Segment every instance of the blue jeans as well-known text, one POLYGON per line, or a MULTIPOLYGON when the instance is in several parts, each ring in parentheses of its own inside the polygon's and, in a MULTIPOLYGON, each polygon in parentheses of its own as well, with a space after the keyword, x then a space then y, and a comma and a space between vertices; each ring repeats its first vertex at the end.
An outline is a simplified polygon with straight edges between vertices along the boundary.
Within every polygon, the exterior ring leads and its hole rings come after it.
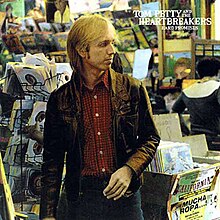
POLYGON ((123 197, 116 201, 106 199, 103 194, 101 190, 86 190, 82 195, 78 201, 72 202, 68 201, 68 219, 71 220, 144 220, 143 213, 141 207, 141 195, 139 190, 133 195, 127 198, 123 197))

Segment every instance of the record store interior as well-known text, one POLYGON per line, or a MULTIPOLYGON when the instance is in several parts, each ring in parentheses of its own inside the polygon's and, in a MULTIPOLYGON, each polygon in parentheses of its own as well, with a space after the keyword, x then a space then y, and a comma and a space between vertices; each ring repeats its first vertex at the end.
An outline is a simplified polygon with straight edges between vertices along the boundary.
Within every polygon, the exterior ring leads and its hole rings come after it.
MULTIPOLYGON (((153 119, 161 140, 153 159, 144 172, 144 182, 141 188, 142 202, 142 209, 146 220, 215 220, 220 219, 220 66, 220 0, 64 0, 0 0, 0 157, 0 220, 39 220, 41 192, 41 168, 43 161, 44 144, 43 139, 45 116, 48 100, 52 92, 70 81, 73 71, 71 67, 67 53, 67 37, 72 26, 81 16, 91 14, 100 14, 111 21, 116 31, 118 40, 115 44, 115 50, 121 65, 120 72, 140 80, 147 90, 152 109, 153 119), (200 100, 208 101, 204 108, 197 105, 200 100), (200 117, 200 125, 196 126, 195 117, 200 117), (29 131, 34 131, 35 136, 31 135, 29 131), (180 13, 177 17, 175 13, 180 13)), ((66 170, 64 166, 63 173, 63 182, 66 170)), ((62 208, 65 212, 65 203, 62 208)))

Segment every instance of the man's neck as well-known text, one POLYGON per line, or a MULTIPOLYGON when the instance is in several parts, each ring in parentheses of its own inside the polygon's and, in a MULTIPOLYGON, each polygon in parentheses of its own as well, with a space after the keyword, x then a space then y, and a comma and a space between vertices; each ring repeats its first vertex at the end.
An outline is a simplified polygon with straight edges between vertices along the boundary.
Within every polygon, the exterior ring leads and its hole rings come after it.
POLYGON ((88 87, 90 89, 92 89, 100 82, 105 71, 95 72, 91 71, 91 72, 86 71, 81 74, 81 75, 84 82, 87 88, 88 87))

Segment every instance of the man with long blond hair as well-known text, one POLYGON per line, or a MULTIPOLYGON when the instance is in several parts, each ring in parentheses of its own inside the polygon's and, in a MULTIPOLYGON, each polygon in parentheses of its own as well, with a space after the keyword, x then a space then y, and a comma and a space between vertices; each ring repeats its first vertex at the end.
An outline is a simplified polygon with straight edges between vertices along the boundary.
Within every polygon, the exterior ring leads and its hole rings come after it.
POLYGON ((65 157, 66 155, 66 174, 64 183, 66 192, 68 219, 113 219, 143 220, 143 214, 141 207, 141 198, 139 189, 142 183, 142 173, 153 158, 160 140, 152 118, 152 112, 148 95, 143 85, 136 79, 116 72, 110 68, 115 51, 114 44, 116 36, 114 27, 108 20, 99 15, 83 16, 76 20, 69 33, 67 43, 67 51, 73 71, 72 80, 52 93, 47 106, 44 136, 44 142, 42 190, 40 218, 45 220, 56 219, 56 213, 60 190, 65 157))

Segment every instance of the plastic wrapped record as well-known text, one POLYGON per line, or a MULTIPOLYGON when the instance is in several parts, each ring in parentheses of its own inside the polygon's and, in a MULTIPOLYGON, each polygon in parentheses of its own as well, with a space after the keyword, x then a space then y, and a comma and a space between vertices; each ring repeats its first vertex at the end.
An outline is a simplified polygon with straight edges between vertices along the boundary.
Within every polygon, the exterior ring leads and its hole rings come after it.
POLYGON ((30 125, 35 125, 37 121, 38 122, 41 130, 42 132, 44 125, 45 119, 45 115, 47 102, 38 101, 37 100, 34 104, 32 113, 28 123, 30 125))
POLYGON ((39 95, 47 95, 49 94, 49 90, 45 85, 45 81, 47 77, 45 73, 44 67, 32 67, 24 66, 16 67, 15 65, 14 69, 17 76, 24 92, 24 93, 29 94, 34 94, 32 93, 39 95))
POLYGON ((35 199, 38 199, 40 196, 41 187, 40 183, 41 177, 41 172, 39 168, 37 167, 23 167, 22 170, 22 178, 21 175, 21 167, 19 166, 11 166, 8 175, 7 173, 8 178, 8 182, 11 190, 12 198, 13 196, 13 201, 17 203, 35 199))
POLYGON ((43 145, 40 144, 36 141, 29 139, 28 144, 27 151, 25 157, 25 162, 38 165, 42 164, 43 145))
POLYGON ((10 165, 18 165, 25 161, 25 154, 27 150, 27 146, 28 140, 24 137, 23 136, 21 141, 21 135, 15 135, 11 137, 10 137, 6 150, 4 157, 4 162, 10 165))
POLYGON ((22 128, 28 123, 29 118, 30 118, 33 107, 33 100, 16 100, 13 105, 10 121, 9 128, 12 131, 20 130, 22 128))
POLYGON ((25 195, 29 197, 29 196, 34 197, 40 197, 41 189, 41 172, 39 168, 33 168, 30 167, 26 168, 26 182, 25 187, 26 185, 25 194, 25 195))

